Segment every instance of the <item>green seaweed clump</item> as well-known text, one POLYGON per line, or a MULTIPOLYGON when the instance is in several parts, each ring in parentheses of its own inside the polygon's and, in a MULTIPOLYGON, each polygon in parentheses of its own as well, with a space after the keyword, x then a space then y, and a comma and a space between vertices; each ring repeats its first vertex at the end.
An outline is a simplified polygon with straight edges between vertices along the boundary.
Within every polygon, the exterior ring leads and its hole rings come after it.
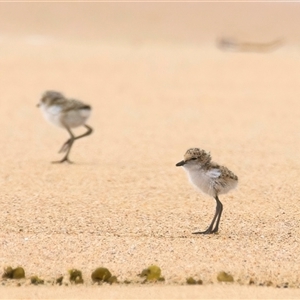
POLYGON ((25 278, 25 272, 23 268, 22 267, 18 267, 14 269, 13 272, 13 279, 18 279, 25 278))
POLYGON ((41 279, 37 276, 33 276, 29 279, 31 280, 31 284, 37 285, 42 284, 44 284, 44 280, 41 279))
POLYGON ((71 283, 80 284, 82 284, 84 282, 82 278, 82 272, 80 270, 74 269, 70 269, 72 270, 69 270, 70 277, 69 279, 71 283))
POLYGON ((217 275, 217 280, 220 282, 233 282, 234 280, 232 275, 226 273, 226 272, 223 271, 221 272, 217 275))
MULTIPOLYGON (((147 269, 144 269, 140 275, 142 277, 146 277, 146 280, 149 281, 156 281, 160 280, 161 276, 161 270, 158 266, 154 265, 150 265, 147 269)), ((161 281, 163 281, 162 279, 161 281)))
MULTIPOLYGON (((92 271, 91 277, 94 283, 95 282, 99 283, 103 282, 106 282, 111 284, 110 280, 112 276, 111 272, 106 268, 102 267, 98 267, 93 273, 92 271)), ((113 277, 115 277, 114 275, 113 277)))
POLYGON ((13 277, 13 271, 12 267, 8 266, 10 267, 4 268, 4 272, 2 276, 2 278, 7 278, 12 279, 13 277))
POLYGON ((22 267, 18 267, 14 269, 10 266, 4 269, 4 275, 3 273, 2 278, 14 279, 18 279, 25 278, 25 272, 23 268, 22 267))
POLYGON ((186 283, 189 285, 197 285, 195 284, 202 285, 203 283, 203 281, 201 279, 197 280, 196 281, 193 277, 189 277, 186 279, 186 283))
POLYGON ((269 287, 272 286, 273 286, 273 285, 272 281, 266 281, 265 284, 265 286, 269 287))
POLYGON ((195 285, 196 284, 196 280, 192 277, 188 277, 186 280, 186 283, 189 285, 195 285))
POLYGON ((64 277, 62 276, 58 277, 56 280, 56 284, 60 285, 61 287, 64 277))

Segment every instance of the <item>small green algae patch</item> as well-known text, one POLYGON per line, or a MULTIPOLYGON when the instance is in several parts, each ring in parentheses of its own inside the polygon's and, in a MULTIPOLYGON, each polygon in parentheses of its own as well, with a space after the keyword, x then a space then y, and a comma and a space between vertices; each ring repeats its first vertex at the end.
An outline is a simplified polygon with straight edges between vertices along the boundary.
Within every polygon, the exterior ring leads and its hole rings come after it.
POLYGON ((197 285, 195 284, 202 285, 203 283, 203 281, 201 279, 197 280, 192 277, 188 277, 186 280, 186 283, 189 285, 197 285))
POLYGON ((219 273, 218 272, 217 279, 220 282, 232 282, 234 281, 233 276, 223 271, 219 273))
POLYGON ((196 285, 196 281, 193 277, 189 277, 186 279, 186 283, 189 285, 196 285))
MULTIPOLYGON (((106 268, 102 267, 98 267, 93 273, 92 271, 91 277, 93 281, 99 283, 104 282, 113 283, 111 282, 110 282, 112 275, 110 271, 106 268)), ((113 277, 115 277, 114 275, 113 277)), ((116 280, 115 282, 117 282, 116 280)))
POLYGON ((18 279, 25 278, 25 271, 22 267, 18 267, 14 269, 10 266, 4 269, 4 275, 3 273, 2 278, 14 279, 18 279))
POLYGON ((41 279, 37 276, 31 276, 30 281, 31 279, 31 284, 35 285, 44 284, 44 280, 41 279))
POLYGON ((62 285, 64 277, 62 276, 58 277, 56 280, 56 284, 61 285, 62 285))
POLYGON ((146 281, 164 281, 164 279, 165 278, 161 277, 161 271, 160 267, 159 267, 155 265, 151 265, 146 269, 143 270, 140 275, 142 277, 146 277, 146 281))
POLYGON ((70 269, 72 270, 69 270, 70 277, 69 279, 71 283, 80 284, 82 284, 84 282, 82 278, 82 272, 80 270, 74 269, 70 269))
POLYGON ((12 267, 9 266, 9 267, 4 268, 4 272, 2 276, 2 278, 7 278, 12 279, 13 277, 13 271, 12 267))

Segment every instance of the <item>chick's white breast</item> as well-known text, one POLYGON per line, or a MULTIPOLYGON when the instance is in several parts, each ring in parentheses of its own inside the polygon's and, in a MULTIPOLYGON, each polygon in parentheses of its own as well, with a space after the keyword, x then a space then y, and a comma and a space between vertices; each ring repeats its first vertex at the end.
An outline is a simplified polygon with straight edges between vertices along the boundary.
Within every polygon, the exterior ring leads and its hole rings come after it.
POLYGON ((91 112, 90 108, 80 108, 70 109, 66 111, 62 105, 53 105, 47 106, 43 104, 42 103, 41 108, 41 109, 46 120, 55 125, 61 127, 65 127, 64 124, 71 128, 77 127, 82 125, 85 124, 91 113, 91 112))
MULTIPOLYGON (((209 195, 213 197, 216 196, 216 192, 214 189, 214 179, 206 173, 208 172, 196 171, 188 171, 188 177, 190 181, 196 188, 209 195)), ((214 173, 215 177, 217 173, 214 173)))
POLYGON ((61 120, 60 121, 62 109, 63 108, 59 105, 55 105, 47 106, 43 104, 40 105, 41 109, 44 116, 47 121, 57 126, 62 127, 61 120))
POLYGON ((209 170, 204 170, 200 169, 196 170, 187 170, 188 176, 190 181, 196 188, 209 195, 213 197, 220 194, 224 194, 228 192, 236 187, 238 182, 237 179, 232 178, 223 175, 221 169, 213 168, 209 170))

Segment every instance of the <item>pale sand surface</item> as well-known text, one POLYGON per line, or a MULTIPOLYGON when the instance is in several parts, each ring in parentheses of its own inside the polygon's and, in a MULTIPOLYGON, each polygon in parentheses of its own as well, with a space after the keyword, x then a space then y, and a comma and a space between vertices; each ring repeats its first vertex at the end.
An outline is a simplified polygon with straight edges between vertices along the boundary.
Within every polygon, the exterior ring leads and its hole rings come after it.
POLYGON ((281 289, 269 287, 263 287, 219 285, 193 286, 154 286, 108 286, 102 287, 94 286, 86 287, 82 286, 60 287, 47 287, 43 286, 33 287, 0 287, 0 291, 5 293, 9 299, 15 298, 24 299, 40 298, 47 299, 70 299, 74 298, 81 299, 85 298, 92 299, 212 299, 210 298, 224 299, 299 299, 300 290, 288 289, 281 289))
POLYGON ((1 282, 0 293, 2 298, 197 298, 300 298, 300 215, 299 211, 300 83, 300 3, 163 4, 105 4, 101 3, 85 4, 18 4, 0 3, 1 125, 0 143, 1 155, 0 270, 7 266, 24 266, 27 278, 35 274, 50 281, 74 268, 82 270, 85 283, 82 287, 25 286, 15 287, 16 282, 1 282), (189 184, 183 169, 174 167, 189 147, 200 147, 211 152, 214 160, 228 167, 239 176, 239 189, 219 198, 225 204, 219 235, 195 236, 191 232, 205 229, 211 221, 215 207, 214 199, 195 191, 189 184), (76 142, 70 156, 75 164, 52 165, 50 161, 62 158, 57 152, 69 134, 46 123, 36 105, 42 93, 48 89, 55 89, 93 105, 93 114, 88 124, 94 128, 94 135, 76 142), (91 286, 90 274, 96 267, 105 266, 120 280, 138 280, 137 274, 153 262, 161 267, 166 282, 147 286, 91 286), (231 36, 248 41, 266 42, 278 38, 285 38, 285 45, 271 53, 239 53, 221 52, 216 46, 216 39, 222 35, 231 36), (217 283, 216 274, 223 270, 232 274, 237 283, 228 286, 217 283), (181 286, 189 275, 203 279, 203 286, 181 286), (269 281, 273 287, 257 287, 269 281), (255 286, 248 286, 251 279, 255 286), (290 286, 281 290, 276 287, 290 286))

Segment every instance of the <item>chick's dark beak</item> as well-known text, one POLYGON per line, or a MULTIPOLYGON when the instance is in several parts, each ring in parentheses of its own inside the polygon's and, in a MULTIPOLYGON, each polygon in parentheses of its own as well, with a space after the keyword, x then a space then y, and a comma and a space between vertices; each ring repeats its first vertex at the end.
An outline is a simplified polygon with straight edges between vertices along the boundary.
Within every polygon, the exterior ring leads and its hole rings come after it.
POLYGON ((185 162, 184 160, 181 161, 176 164, 177 167, 182 166, 186 163, 185 162))

